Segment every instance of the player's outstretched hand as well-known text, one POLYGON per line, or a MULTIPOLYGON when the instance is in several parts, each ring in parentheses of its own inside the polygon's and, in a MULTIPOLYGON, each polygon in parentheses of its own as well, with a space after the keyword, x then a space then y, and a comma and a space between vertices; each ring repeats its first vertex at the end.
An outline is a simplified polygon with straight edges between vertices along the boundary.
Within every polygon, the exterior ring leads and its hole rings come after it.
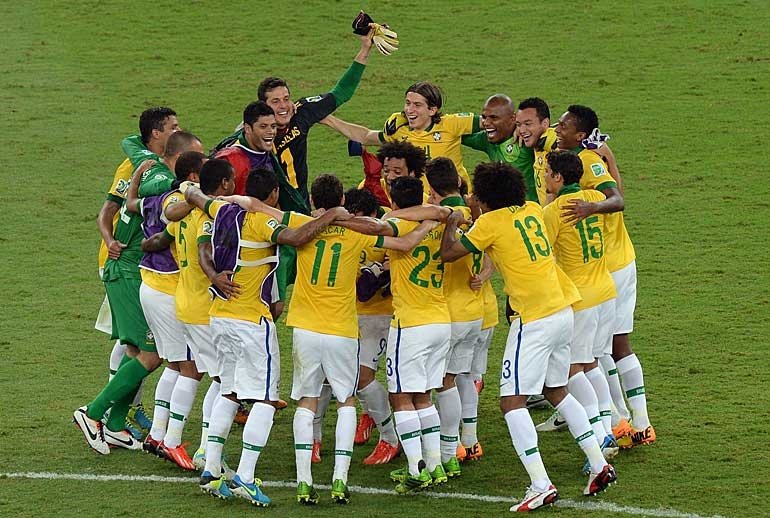
POLYGON ((573 199, 568 201, 566 205, 562 209, 561 215, 564 219, 565 223, 576 223, 586 218, 594 213, 594 204, 580 200, 573 199))
POLYGON ((241 292, 241 286, 230 279, 230 275, 234 273, 231 271, 224 271, 218 273, 212 280, 212 284, 217 288, 228 298, 237 298, 241 292))
POLYGON ((456 226, 460 226, 464 224, 467 225, 471 225, 470 221, 466 220, 462 212, 458 211, 452 211, 447 218, 446 223, 449 224, 453 224, 456 226))

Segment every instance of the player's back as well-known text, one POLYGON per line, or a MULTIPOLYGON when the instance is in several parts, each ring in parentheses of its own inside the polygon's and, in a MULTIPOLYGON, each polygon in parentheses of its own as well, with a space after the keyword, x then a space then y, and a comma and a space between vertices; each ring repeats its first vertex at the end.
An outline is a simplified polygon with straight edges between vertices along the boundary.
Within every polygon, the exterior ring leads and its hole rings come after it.
MULTIPOLYGON (((402 328, 441 323, 450 323, 451 319, 443 290, 444 274, 444 265, 441 259, 440 247, 445 225, 439 225, 428 233, 414 249, 408 252, 392 251, 390 255, 394 318, 392 326, 402 328)), ((396 235, 405 235, 417 227, 420 223, 393 218, 387 220, 394 229, 396 235)))
MULTIPOLYGON (((481 290, 475 290, 470 287, 471 276, 478 274, 481 269, 483 257, 483 253, 473 252, 455 262, 444 264, 444 279, 443 288, 452 322, 468 322, 481 319, 484 313, 483 294, 481 290)), ((469 207, 465 206, 461 196, 443 199, 442 205, 450 206, 455 210, 460 211, 466 220, 471 220, 471 211, 469 207)))
POLYGON ((190 324, 209 324, 208 311, 211 301, 208 291, 209 282, 208 278, 201 268, 198 257, 198 243, 210 239, 212 224, 211 218, 205 212, 195 207, 183 220, 169 224, 166 229, 167 233, 174 238, 179 269, 179 279, 175 297, 177 317, 180 321, 190 324))

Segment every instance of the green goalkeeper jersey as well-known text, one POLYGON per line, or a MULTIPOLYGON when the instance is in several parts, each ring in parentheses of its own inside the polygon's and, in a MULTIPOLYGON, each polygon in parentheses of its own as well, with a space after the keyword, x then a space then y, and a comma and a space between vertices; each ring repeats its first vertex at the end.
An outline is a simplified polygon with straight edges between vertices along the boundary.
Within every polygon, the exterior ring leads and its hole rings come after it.
POLYGON ((522 173, 526 187, 526 200, 538 202, 538 200, 534 177, 534 153, 532 149, 520 146, 516 143, 512 137, 500 143, 493 143, 489 141, 485 131, 479 131, 470 135, 462 136, 462 144, 476 150, 486 153, 490 161, 501 162, 511 165, 517 169, 522 173))

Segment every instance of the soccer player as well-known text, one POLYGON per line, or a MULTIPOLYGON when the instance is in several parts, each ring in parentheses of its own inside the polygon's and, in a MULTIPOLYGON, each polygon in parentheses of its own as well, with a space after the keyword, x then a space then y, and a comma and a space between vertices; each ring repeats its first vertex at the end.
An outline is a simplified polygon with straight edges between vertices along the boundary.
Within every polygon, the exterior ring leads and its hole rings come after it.
MULTIPOLYGON (((113 336, 128 345, 127 351, 115 376, 89 404, 76 410, 73 417, 90 447, 102 454, 109 454, 109 445, 141 450, 142 444, 132 438, 125 429, 125 421, 129 406, 144 378, 161 364, 153 338, 141 307, 139 292, 141 281, 138 265, 142 258, 141 242, 143 237, 141 228, 142 218, 137 214, 127 212, 125 202, 121 209, 114 236, 115 240, 124 245, 118 258, 108 260, 105 266, 103 281, 112 306, 122 308, 121 312, 113 313, 113 336), (100 421, 109 408, 110 414, 104 429, 100 421)), ((157 195, 169 190, 173 179, 165 184, 158 177, 170 174, 179 155, 186 151, 202 151, 202 145, 195 135, 184 132, 175 132, 168 139, 162 159, 141 175, 143 179, 153 184, 144 195, 157 195)))
POLYGON ((530 201, 538 201, 533 169, 534 153, 532 148, 520 145, 514 135, 516 127, 516 111, 514 103, 506 94, 494 94, 487 99, 481 111, 481 131, 462 137, 462 144, 469 147, 486 153, 490 161, 498 161, 512 165, 523 174, 527 190, 526 198, 530 201))
MULTIPOLYGON (((573 200, 563 211, 573 223, 597 213, 607 213, 607 230, 605 244, 607 266, 615 282, 617 292, 616 307, 616 317, 613 341, 612 357, 604 356, 600 361, 608 376, 614 404, 623 418, 615 427, 615 434, 621 447, 627 448, 637 445, 649 444, 655 441, 656 435, 648 416, 642 366, 631 348, 628 335, 633 331, 633 316, 636 300, 636 273, 635 252, 624 222, 622 197, 617 188, 602 188, 610 184, 608 180, 595 187, 609 196, 605 201, 591 201, 573 200), (632 427, 627 427, 623 390, 633 415, 632 427), (612 192, 616 200, 620 197, 620 203, 611 204, 611 197, 607 192, 612 192), (612 371, 617 371, 619 382, 612 371), (623 391, 619 390, 622 382, 623 391)), ((584 106, 572 105, 560 119, 556 129, 560 148, 567 149, 580 148, 599 125, 598 118, 593 110, 584 106)), ((584 167, 583 176, 607 177, 604 163, 589 150, 581 149, 579 155, 584 167)), ((581 187, 586 188, 582 180, 581 187)), ((616 178, 620 178, 616 170, 616 178)))
POLYGON ((386 142, 407 141, 424 150, 427 158, 446 157, 452 160, 460 176, 470 185, 468 174, 463 164, 461 145, 462 137, 479 131, 479 117, 471 113, 441 114, 441 109, 443 102, 441 90, 435 85, 425 80, 409 86, 405 93, 404 111, 393 114, 387 119, 383 131, 376 131, 343 121, 335 117, 327 117, 324 122, 351 140, 367 145, 380 145, 386 142))
POLYGON ((615 286, 606 265, 604 254, 605 214, 597 213, 575 224, 568 223, 561 213, 564 206, 574 199, 591 202, 604 200, 604 194, 594 189, 581 189, 579 183, 584 171, 580 158, 571 151, 556 150, 547 156, 547 172, 545 180, 548 193, 557 197, 543 209, 543 217, 557 262, 579 290, 582 300, 573 304, 574 316, 574 330, 570 350, 570 376, 567 387, 569 392, 583 405, 605 458, 610 461, 617 453, 618 447, 612 432, 610 420, 611 408, 609 387, 596 359, 612 351, 606 350, 610 344, 615 316, 615 286))
POLYGON ((603 490, 616 479, 614 469, 605 461, 582 406, 566 390, 569 368, 569 346, 572 333, 573 315, 571 304, 580 299, 576 288, 556 264, 542 217, 542 210, 536 203, 525 201, 525 186, 520 173, 506 163, 487 163, 476 166, 473 189, 483 213, 459 240, 456 233, 458 223, 463 219, 459 211, 449 215, 442 240, 441 255, 444 261, 453 262, 470 253, 486 251, 502 275, 512 307, 519 312, 520 317, 511 324, 501 371, 501 407, 515 448, 531 479, 531 484, 522 501, 512 507, 511 511, 528 511, 555 501, 559 493, 548 477, 537 446, 537 434, 526 407, 527 395, 543 393, 568 422, 571 433, 590 461, 591 473, 584 494, 593 495, 603 490))
MULTIPOLYGON (((134 167, 127 157, 116 169, 110 189, 97 218, 97 223, 102 239, 98 256, 99 278, 101 279, 108 256, 116 260, 125 244, 115 240, 113 233, 119 217, 118 213, 125 199, 134 167)), ((175 111, 167 107, 153 107, 142 112, 139 119, 139 125, 141 140, 148 150, 159 156, 163 154, 168 137, 180 129, 175 111)), ((141 401, 142 392, 141 386, 132 404, 134 418, 127 428, 137 437, 141 434, 140 430, 151 427, 152 422, 145 416, 141 401)), ((100 309, 95 328, 108 334, 112 335, 112 317, 108 298, 106 294, 100 309)), ((110 358, 110 378, 115 374, 127 348, 116 339, 110 358)))

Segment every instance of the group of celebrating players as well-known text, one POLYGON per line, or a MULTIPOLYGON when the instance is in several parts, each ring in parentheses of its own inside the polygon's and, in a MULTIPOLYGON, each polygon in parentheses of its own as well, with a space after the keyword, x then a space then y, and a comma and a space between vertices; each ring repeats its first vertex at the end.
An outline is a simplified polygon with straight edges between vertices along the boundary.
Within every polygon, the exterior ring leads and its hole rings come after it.
POLYGON ((198 137, 180 129, 174 110, 151 107, 140 116, 139 133, 122 142, 127 158, 119 167, 97 222, 101 233, 100 272, 107 294, 96 326, 117 340, 111 356, 111 379, 91 402, 75 411, 74 420, 93 450, 107 455, 111 448, 142 449, 201 473, 200 488, 219 498, 239 497, 261 507, 271 504, 254 473, 270 433, 275 411, 287 405, 279 398, 280 352, 275 324, 293 283, 285 324, 293 328, 291 398, 296 401, 293 427, 299 503, 317 504, 311 466, 320 460, 321 423, 332 395, 338 402, 331 498, 341 504, 351 500, 347 484, 353 445, 365 443, 376 426, 380 440, 363 464, 387 464, 403 453, 408 465, 389 474, 399 495, 422 490, 461 475, 461 463, 484 456, 476 432, 479 395, 489 347, 498 319, 498 304, 490 279, 496 270, 502 278, 510 327, 500 371, 500 404, 515 450, 532 481, 527 492, 510 510, 528 512, 559 498, 540 457, 537 432, 567 427, 585 455, 586 495, 596 495, 617 480, 609 462, 621 449, 656 441, 647 413, 642 368, 629 343, 636 296, 635 253, 623 220, 624 200, 620 174, 591 108, 571 105, 552 128, 548 104, 533 96, 516 105, 502 93, 488 97, 479 116, 469 113, 443 114, 441 90, 429 82, 417 82, 406 89, 404 110, 389 116, 381 132, 346 122, 330 115, 355 94, 372 46, 372 32, 364 34, 355 60, 330 92, 293 102, 286 82, 273 76, 260 83, 256 100, 244 108, 242 124, 207 156, 198 137), (362 157, 365 174, 360 186, 345 191, 339 178, 328 173, 315 177, 308 191, 307 135, 319 121, 349 138, 349 154, 362 157), (203 425, 199 449, 190 457, 181 442, 184 425, 204 374, 212 380, 203 402, 203 425), (236 472, 227 467, 221 455, 233 423, 243 414, 243 448, 236 472), (141 390, 145 377, 165 363, 155 391, 152 420, 143 413, 141 390), (469 175, 463 165, 462 145, 486 152, 489 158, 469 175), (536 428, 527 409, 545 399, 556 409, 554 415, 536 428), (375 378, 383 356, 387 389, 375 378), (356 400, 365 411, 357 425, 356 400), (375 155, 364 146, 380 146, 375 155))

